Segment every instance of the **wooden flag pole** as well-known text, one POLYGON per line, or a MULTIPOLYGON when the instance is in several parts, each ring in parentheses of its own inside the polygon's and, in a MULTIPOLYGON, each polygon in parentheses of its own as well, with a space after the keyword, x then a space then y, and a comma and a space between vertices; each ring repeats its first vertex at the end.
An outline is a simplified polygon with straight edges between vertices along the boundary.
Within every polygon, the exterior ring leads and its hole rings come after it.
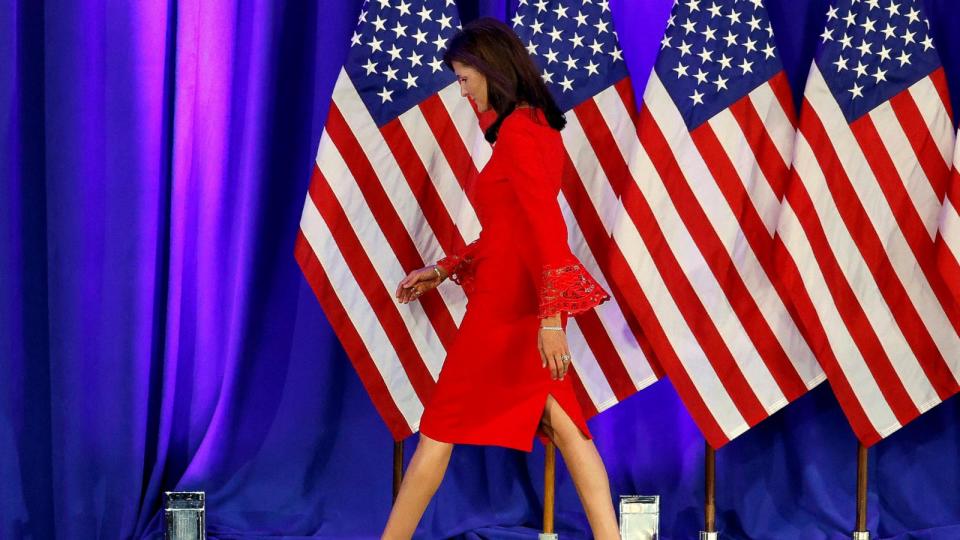
POLYGON ((396 502, 403 476, 403 451, 404 445, 403 441, 398 441, 394 443, 393 460, 393 501, 396 502))
POLYGON ((716 529, 716 512, 715 489, 716 485, 715 470, 715 450, 707 443, 705 443, 705 495, 704 518, 705 526, 700 535, 700 540, 716 540, 718 537, 716 529))
POLYGON ((704 524, 708 533, 717 532, 717 452, 708 442, 706 445, 706 461, 704 475, 704 490, 706 493, 706 503, 703 509, 704 524))
POLYGON ((706 444, 705 453, 705 532, 716 532, 716 513, 715 490, 715 450, 708 444, 706 444))
POLYGON ((555 481, 556 461, 556 450, 554 444, 551 442, 546 445, 545 452, 544 496, 543 517, 543 532, 540 536, 540 540, 557 538, 554 532, 555 481))
POLYGON ((857 483, 856 529, 853 535, 853 540, 869 540, 869 532, 867 529, 867 495, 868 465, 867 461, 868 455, 868 450, 862 443, 858 443, 857 483))

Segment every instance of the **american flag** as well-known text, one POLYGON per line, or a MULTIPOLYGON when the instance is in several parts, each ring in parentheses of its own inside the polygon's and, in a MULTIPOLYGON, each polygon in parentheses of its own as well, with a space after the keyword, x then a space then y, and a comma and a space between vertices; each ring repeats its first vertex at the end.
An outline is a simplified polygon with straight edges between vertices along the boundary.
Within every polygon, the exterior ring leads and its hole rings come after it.
POLYGON ((788 177, 794 134, 794 109, 766 9, 760 0, 684 1, 674 4, 654 70, 647 83, 635 133, 623 132, 620 144, 628 161, 622 165, 627 182, 621 186, 622 216, 613 233, 630 264, 630 275, 622 277, 636 281, 641 292, 636 309, 656 356, 709 443, 718 448, 820 383, 825 378, 794 318, 772 264, 773 238, 785 183, 788 177))
POLYGON ((938 254, 941 271, 953 293, 956 300, 960 303, 960 135, 957 139, 957 147, 954 151, 953 160, 953 171, 944 200, 939 228, 938 245, 938 254))
POLYGON ((794 170, 777 230, 800 274, 790 289, 805 292, 817 316, 805 317, 805 323, 823 328, 827 338, 814 346, 838 399, 860 441, 869 446, 956 392, 960 375, 960 318, 936 265, 934 240, 949 175, 954 136, 944 74, 919 0, 840 0, 829 8, 826 27, 807 82, 795 149, 794 170))
MULTIPOLYGON (((347 59, 337 81, 304 208, 295 253, 300 265, 374 404, 397 440, 417 431, 423 407, 428 400, 465 309, 465 297, 461 288, 448 284, 410 304, 399 305, 392 295, 398 283, 409 271, 431 263, 478 237, 480 226, 465 189, 492 154, 490 145, 484 140, 475 111, 461 96, 454 76, 441 62, 447 41, 460 26, 454 0, 381 0, 365 2, 347 59)), ((603 306, 603 312, 572 318, 567 330, 574 359, 578 393, 588 415, 603 410, 655 379, 617 307, 603 306)), ((596 267, 575 227, 570 227, 580 248, 575 250, 590 271, 596 267)))

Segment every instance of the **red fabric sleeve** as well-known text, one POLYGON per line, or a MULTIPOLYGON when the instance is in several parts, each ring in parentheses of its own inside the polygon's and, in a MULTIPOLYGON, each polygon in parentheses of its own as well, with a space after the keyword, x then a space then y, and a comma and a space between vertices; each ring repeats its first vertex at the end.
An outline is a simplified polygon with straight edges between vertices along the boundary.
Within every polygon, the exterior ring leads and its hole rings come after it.
POLYGON ((473 255, 476 251, 479 245, 480 239, 478 238, 460 250, 450 254, 439 260, 435 264, 446 271, 450 280, 462 286, 466 292, 472 291, 474 275, 473 260, 473 255))
POLYGON ((542 142, 538 142, 534 133, 519 120, 508 117, 501 127, 496 145, 509 167, 508 179, 521 207, 525 227, 532 235, 540 271, 538 278, 539 296, 539 317, 543 318, 563 313, 574 315, 590 309, 609 299, 609 295, 587 271, 572 253, 567 242, 567 228, 558 201, 560 186, 559 175, 551 174, 544 164, 542 153, 542 142))

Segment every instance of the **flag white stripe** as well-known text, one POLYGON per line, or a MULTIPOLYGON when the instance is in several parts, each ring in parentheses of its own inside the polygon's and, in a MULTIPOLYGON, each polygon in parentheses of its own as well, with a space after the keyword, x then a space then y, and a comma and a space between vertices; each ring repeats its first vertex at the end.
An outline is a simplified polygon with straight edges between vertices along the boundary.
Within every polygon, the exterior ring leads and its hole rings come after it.
MULTIPOLYGON (((347 217, 366 255, 370 260, 380 279, 380 284, 391 296, 400 280, 406 275, 355 182, 343 180, 351 178, 351 174, 330 137, 323 137, 318 149, 317 164, 347 217)), ((397 310, 405 325, 404 331, 408 332, 432 376, 436 381, 446 352, 434 331, 420 302, 412 302, 402 306, 397 310)))
POLYGON ((763 173, 758 160, 730 109, 725 109, 708 121, 725 153, 736 171, 741 182, 752 203, 753 207, 760 217, 768 234, 772 237, 775 228, 780 205, 780 201, 763 173))
MULTIPOLYGON (((617 361, 621 362, 628 373, 635 388, 641 389, 656 381, 656 376, 625 319, 623 313, 623 307, 619 305, 615 297, 611 296, 611 299, 598 306, 594 310, 618 354, 617 361)), ((569 242, 574 253, 589 272, 605 290, 610 292, 611 288, 592 253, 565 197, 561 193, 560 202, 562 211, 569 226, 570 234, 569 242)))
MULTIPOLYGON (((567 126, 561 132, 564 142, 590 203, 604 225, 609 225, 618 211, 619 202, 575 114, 569 112, 567 116, 567 126)), ((643 388, 656 381, 656 376, 626 323, 622 310, 615 298, 612 298, 594 309, 619 355, 618 361, 622 363, 636 388, 643 388)), ((565 196, 561 193, 560 202, 570 235, 568 240, 574 253, 603 287, 609 291, 610 287, 599 267, 567 202, 565 196)), ((600 402, 597 410, 602 410, 600 402)), ((610 88, 601 94, 609 93, 610 88)))
POLYGON ((935 193, 901 124, 896 117, 891 104, 888 100, 869 113, 883 143, 884 148, 890 157, 907 193, 920 217, 931 240, 935 239, 938 216, 941 204, 940 197, 935 193))
MULTIPOLYGON (((564 144, 577 172, 586 193, 602 224, 609 236, 612 218, 616 215, 619 207, 618 197, 605 174, 577 116, 572 112, 567 114, 567 124, 561 132, 564 144)), ((604 110, 605 104, 600 110, 604 110)))
POLYGON ((482 169, 489 160, 492 154, 492 146, 484 139, 484 135, 480 127, 476 114, 465 98, 460 96, 458 83, 452 83, 439 92, 439 96, 464 144, 472 157, 478 171, 482 169))
POLYGON ((464 239, 468 243, 479 235, 480 226, 473 208, 464 192, 459 186, 455 175, 444 155, 440 145, 430 129, 419 107, 414 107, 398 117, 400 122, 418 156, 425 167, 441 199, 448 214, 458 227, 464 239))
MULTIPOLYGON (((394 156, 357 92, 345 70, 342 70, 334 91, 334 102, 342 114, 343 118, 358 141, 401 222, 415 245, 421 258, 425 261, 441 251, 434 234, 411 234, 423 227, 423 218, 422 211, 394 156)), ((348 170, 342 178, 353 178, 348 170)))
MULTIPOLYGON (((817 258, 792 207, 784 203, 781 214, 781 223, 778 232, 792 258, 796 263, 806 291, 823 326, 826 337, 840 367, 848 381, 852 391, 870 422, 879 433, 888 434, 898 429, 900 425, 869 369, 838 310, 833 297, 817 262, 817 258)), ((797 138, 798 164, 813 158, 809 147, 799 134, 797 138)))
MULTIPOLYGON (((569 318, 567 328, 572 330, 568 335, 572 355, 579 359, 577 367, 581 380, 598 411, 617 402, 616 397, 600 366, 575 318, 569 318)), ((583 234, 564 196, 560 194, 558 201, 568 227, 568 243, 575 255, 589 272, 605 290, 610 290, 591 253, 585 242, 583 234)), ((616 300, 612 299, 593 309, 598 316, 601 309, 614 305, 616 300)), ((617 342, 619 336, 610 332, 610 328, 604 327, 607 337, 612 341, 617 342)), ((629 358, 621 355, 616 361, 629 358)))
POLYGON ((773 88, 768 82, 759 86, 749 94, 749 98, 754 108, 764 125, 784 164, 788 166, 792 162, 793 148, 795 129, 788 115, 783 109, 780 101, 775 94, 773 88))
POLYGON ((628 218, 619 220, 614 229, 614 240, 619 244, 633 275, 645 277, 640 284, 661 326, 668 330, 665 334, 697 392, 727 438, 731 439, 750 428, 730 397, 682 315, 632 220, 628 218))
POLYGON ((951 163, 951 157, 954 151, 953 146, 954 129, 952 121, 931 77, 927 76, 911 86, 909 91, 933 137, 933 143, 937 145, 938 151, 948 168, 951 163))
MULTIPOLYGON (((940 228, 942 240, 948 249, 956 259, 960 260, 960 213, 958 213, 958 209, 954 207, 950 199, 945 199, 940 228)), ((949 276, 955 280, 960 279, 960 276, 949 276)), ((958 181, 955 177, 954 182, 958 181)))
POLYGON ((569 318, 567 325, 567 336, 574 367, 589 397, 594 404, 598 411, 617 402, 617 398, 605 377, 596 358, 588 346, 585 338, 574 318, 569 318))
MULTIPOLYGON (((813 353, 779 295, 751 249, 730 250, 733 261, 764 318, 792 365, 808 388, 814 387, 826 378, 813 353)), ((753 203, 754 208, 761 217, 772 239, 781 209, 781 203, 761 170, 759 162, 742 130, 730 110, 726 108, 708 121, 753 203)), ((767 95, 770 99, 756 99, 753 104, 760 103, 779 112, 782 117, 776 121, 790 124, 768 83, 759 87, 750 95, 767 95)), ((746 243, 740 233, 732 239, 742 248, 747 248, 746 243)), ((757 110, 758 114, 763 118, 765 110, 757 110)), ((686 165, 681 166, 687 171, 686 165)))
MULTIPOLYGON (((567 125, 561 132, 565 146, 591 204, 608 234, 612 234, 609 228, 621 210, 619 200, 603 170, 577 116, 571 112, 567 117, 567 125)), ((639 389, 655 382, 657 378, 624 319, 622 306, 617 303, 615 297, 594 309, 608 333, 634 386, 639 389)), ((609 291, 609 286, 585 240, 577 222, 565 199, 562 195, 561 202, 567 222, 574 225, 574 236, 569 240, 576 254, 602 286, 609 291)), ((595 99, 601 112, 616 103, 623 103, 612 87, 596 95, 595 99), (616 101, 610 101, 611 91, 616 101)), ((623 125, 615 128, 626 129, 636 139, 635 130, 623 125)), ((616 127, 608 124, 612 130, 616 127)))
MULTIPOLYGON (((461 233, 467 244, 479 235, 480 226, 473 208, 463 190, 459 188, 458 182, 437 141, 429 127, 419 107, 414 107, 399 117, 400 123, 418 156, 425 167, 441 199, 448 214, 461 233)), ((455 321, 459 324, 465 314, 466 298, 460 287, 438 287, 438 291, 455 321)), ((423 254, 425 262, 431 263, 445 256, 438 244, 436 252, 423 254)), ((418 229, 420 235, 425 235, 435 238, 435 232, 425 226, 418 229)))
POLYGON ((301 220, 301 230, 332 285, 332 290, 337 296, 353 326, 357 331, 397 407, 412 430, 416 430, 423 407, 407 376, 379 318, 368 316, 373 310, 359 286, 355 276, 343 261, 332 234, 308 195, 305 203, 301 220))

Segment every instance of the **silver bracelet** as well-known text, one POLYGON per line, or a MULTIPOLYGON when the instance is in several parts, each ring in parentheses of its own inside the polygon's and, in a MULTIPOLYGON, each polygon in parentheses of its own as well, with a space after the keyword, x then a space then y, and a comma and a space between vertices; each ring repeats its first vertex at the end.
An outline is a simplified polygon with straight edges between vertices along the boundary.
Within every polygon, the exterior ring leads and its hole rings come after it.
POLYGON ((565 330, 562 327, 558 326, 540 326, 541 331, 542 330, 552 330, 561 331, 565 330))

